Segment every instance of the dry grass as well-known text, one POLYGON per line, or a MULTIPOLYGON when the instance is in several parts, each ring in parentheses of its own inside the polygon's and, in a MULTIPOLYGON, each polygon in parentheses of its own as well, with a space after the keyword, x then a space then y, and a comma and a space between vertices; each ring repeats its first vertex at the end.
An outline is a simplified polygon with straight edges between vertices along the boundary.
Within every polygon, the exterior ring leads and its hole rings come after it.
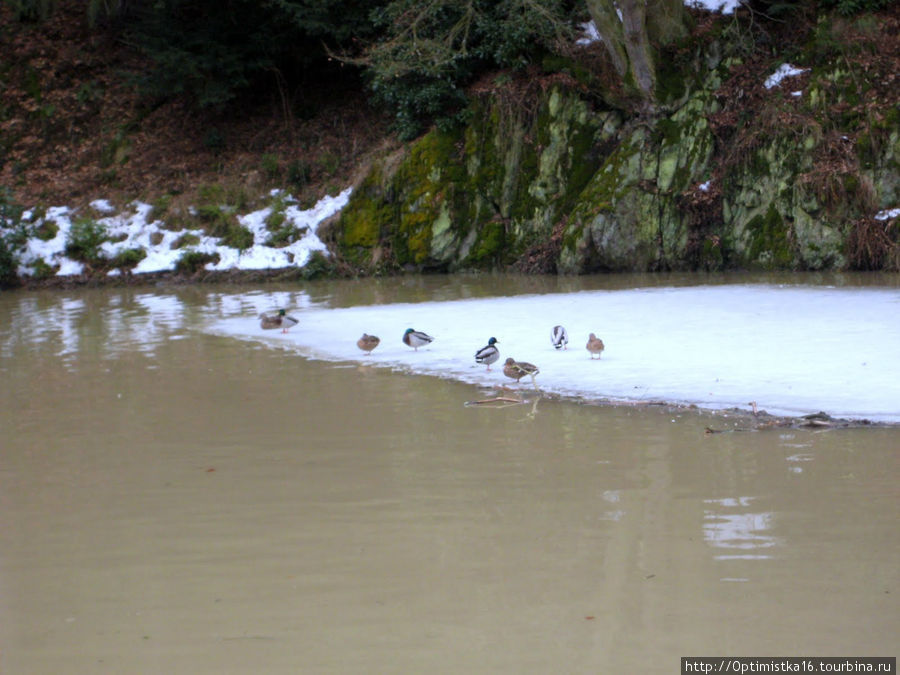
POLYGON ((880 221, 873 218, 862 218, 852 223, 847 242, 847 255, 850 268, 858 270, 877 270, 896 271, 900 270, 900 218, 880 221))
POLYGON ((224 114, 201 112, 178 99, 151 107, 121 75, 122 71, 139 72, 144 66, 139 57, 103 34, 87 28, 83 3, 64 0, 45 23, 19 24, 12 20, 9 4, 0 3, 0 23, 4 45, 3 99, 0 111, 0 184, 10 188, 17 203, 27 206, 48 205, 82 206, 101 196, 121 206, 137 198, 152 204, 165 195, 174 202, 191 202, 199 186, 220 185, 233 192, 238 188, 260 196, 273 187, 287 188, 304 203, 343 188, 348 176, 391 138, 387 119, 360 99, 360 88, 354 83, 333 83, 304 92, 305 109, 315 111, 304 119, 294 115, 274 93, 270 101, 247 103, 224 114))

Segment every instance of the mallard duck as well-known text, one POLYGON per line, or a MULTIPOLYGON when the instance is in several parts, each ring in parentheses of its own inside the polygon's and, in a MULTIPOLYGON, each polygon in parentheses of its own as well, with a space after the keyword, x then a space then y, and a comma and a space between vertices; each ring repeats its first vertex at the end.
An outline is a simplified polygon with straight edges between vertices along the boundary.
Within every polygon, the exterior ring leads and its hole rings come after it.
POLYGON ((553 345, 557 350, 561 349, 567 349, 568 337, 566 329, 562 325, 557 325, 552 329, 551 336, 551 341, 553 345))
POLYGON ((488 345, 480 349, 475 354, 475 359, 477 363, 485 363, 489 372, 490 370, 490 365, 499 359, 499 349, 495 346, 498 342, 495 337, 491 337, 488 341, 488 345))
POLYGON ((260 321, 260 325, 262 329, 274 329, 281 328, 283 333, 287 333, 288 329, 300 323, 296 318, 286 314, 286 310, 280 309, 274 314, 264 312, 259 315, 260 321))
POLYGON ((379 345, 381 339, 376 336, 364 333, 361 338, 357 341, 357 345, 363 352, 370 353, 379 345))
POLYGON ((506 376, 519 382, 520 379, 527 375, 531 377, 534 384, 534 376, 539 373, 538 367, 530 363, 521 361, 516 361, 511 357, 506 359, 503 367, 503 371, 506 376))
POLYGON ((595 333, 590 333, 589 338, 586 345, 586 349, 590 352, 590 358, 593 359, 595 354, 600 358, 605 347, 602 339, 596 337, 595 333))
POLYGON ((414 330, 413 328, 408 328, 405 332, 402 339, 405 344, 413 348, 417 351, 418 347, 425 345, 433 341, 434 338, 421 331, 414 330))

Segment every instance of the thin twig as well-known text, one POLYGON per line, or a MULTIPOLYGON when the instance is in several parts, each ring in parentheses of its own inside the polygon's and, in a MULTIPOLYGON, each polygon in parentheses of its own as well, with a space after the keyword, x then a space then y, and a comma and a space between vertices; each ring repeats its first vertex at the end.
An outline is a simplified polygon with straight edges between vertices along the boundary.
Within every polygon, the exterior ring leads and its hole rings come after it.
POLYGON ((508 397, 499 396, 494 398, 471 401, 467 401, 465 405, 478 405, 489 404, 499 402, 505 402, 519 404, 525 403, 525 400, 521 399, 517 399, 508 397))

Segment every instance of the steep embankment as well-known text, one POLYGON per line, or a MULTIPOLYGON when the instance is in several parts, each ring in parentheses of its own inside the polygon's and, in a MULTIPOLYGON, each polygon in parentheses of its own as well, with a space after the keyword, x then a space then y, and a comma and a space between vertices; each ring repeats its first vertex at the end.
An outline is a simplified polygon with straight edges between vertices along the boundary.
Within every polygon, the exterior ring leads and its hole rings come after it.
POLYGON ((898 269, 900 249, 896 214, 888 218, 883 211, 900 205, 900 136, 897 100, 900 10, 848 19, 822 16, 812 23, 777 26, 757 35, 748 17, 702 17, 691 42, 669 56, 660 73, 660 108, 655 117, 633 117, 604 105, 592 92, 592 76, 574 62, 556 72, 534 70, 519 77, 499 76, 475 89, 469 127, 454 133, 432 131, 416 143, 375 165, 350 201, 332 235, 339 253, 353 266, 366 271, 399 269, 442 270, 507 267, 526 271, 576 273, 607 270, 724 269, 898 269))
MULTIPOLYGON (((900 8, 850 19, 826 15, 762 27, 759 17, 698 14, 695 34, 660 61, 658 110, 651 116, 637 117, 604 103, 603 51, 597 44, 521 73, 492 73, 471 88, 469 126, 452 132, 433 131, 403 147, 388 133, 386 120, 359 103, 359 86, 311 88, 302 94, 316 115, 301 120, 278 98, 227 115, 199 114, 176 100, 149 106, 120 72, 140 73, 141 59, 100 32, 86 29, 83 3, 62 0, 48 22, 10 27, 8 5, 0 5, 0 27, 5 41, 0 70, 0 212, 11 203, 31 209, 31 226, 41 238, 55 235, 42 216, 50 206, 68 206, 92 228, 99 217, 88 205, 100 197, 123 211, 137 198, 150 206, 161 238, 183 248, 187 277, 210 269, 194 241, 206 234, 244 252, 255 238, 237 216, 259 208, 272 211, 261 236, 274 246, 294 246, 306 233, 280 217, 287 205, 270 196, 271 188, 286 189, 304 207, 353 183, 355 190, 340 218, 319 234, 334 254, 324 273, 362 274, 409 270, 512 269, 527 272, 758 268, 787 269, 900 269, 900 224, 884 210, 900 206, 897 87, 900 76, 900 8), (770 79, 787 63, 795 68, 780 79, 770 79)), ((108 278, 109 269, 133 270, 143 252, 130 249, 122 260, 84 252, 82 280, 128 280, 128 274, 108 278)), ((55 283, 61 271, 53 261, 35 261, 30 278, 55 283)), ((0 269, 15 270, 15 259, 0 252, 0 269)))
MULTIPOLYGON (((187 278, 234 275, 203 268, 214 264, 197 244, 206 235, 244 253, 255 234, 237 220, 241 214, 270 209, 261 241, 286 251, 302 242, 309 229, 291 222, 288 210, 311 209, 323 195, 338 196, 371 155, 394 145, 384 116, 359 102, 360 84, 352 77, 294 91, 271 92, 271 98, 247 98, 225 112, 199 111, 182 100, 152 101, 141 95, 135 82, 149 65, 141 55, 116 40, 117 33, 88 25, 85 4, 76 0, 59 0, 47 20, 31 23, 15 21, 10 3, 0 3, 0 206, 0 218, 11 226, 0 230, 0 285, 129 282, 130 274, 108 275, 111 270, 128 271, 154 255, 152 248, 138 246, 115 256, 105 255, 102 246, 126 238, 120 227, 104 227, 103 219, 117 213, 126 221, 135 220, 135 199, 153 208, 146 216, 154 222, 154 247, 172 240, 173 254, 186 262, 176 272, 187 278), (23 230, 45 242, 58 237, 64 222, 51 217, 58 207, 66 207, 65 222, 78 222, 88 242, 66 242, 79 273, 71 275, 57 257, 26 260, 23 230), (95 200, 103 200, 103 210, 90 207, 95 200), (24 275, 15 274, 26 261, 24 275)), ((301 275, 301 271, 282 270, 281 275, 301 275)))
POLYGON ((31 23, 15 21, 10 3, 0 3, 0 177, 0 185, 10 190, 16 203, 27 208, 58 206, 81 207, 100 197, 121 205, 138 198, 153 204, 166 197, 171 203, 199 203, 198 192, 213 185, 249 201, 273 188, 288 189, 304 202, 312 203, 324 193, 342 189, 366 155, 390 140, 385 118, 359 102, 360 83, 351 76, 344 81, 315 82, 298 91, 271 91, 263 97, 251 93, 226 111, 198 110, 183 98, 152 100, 141 94, 136 82, 150 66, 148 59, 122 43, 117 33, 89 27, 85 3, 75 0, 58 0, 47 20, 31 23))

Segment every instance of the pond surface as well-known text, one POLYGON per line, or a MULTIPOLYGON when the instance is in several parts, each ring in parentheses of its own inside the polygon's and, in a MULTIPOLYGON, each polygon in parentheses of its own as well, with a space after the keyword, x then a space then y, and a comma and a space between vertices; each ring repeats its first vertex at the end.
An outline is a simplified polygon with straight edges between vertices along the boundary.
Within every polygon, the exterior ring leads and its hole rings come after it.
MULTIPOLYGON (((726 416, 663 407, 595 406, 549 398, 503 408, 464 406, 481 393, 472 385, 381 369, 355 362, 321 362, 204 331, 232 295, 249 289, 213 286, 1 293, 0 308, 0 668, 3 673, 615 672, 673 673, 687 655, 893 655, 898 631, 898 427, 705 433, 706 427, 734 428, 726 416)), ((304 289, 313 301, 341 306, 697 281, 690 278, 443 278, 311 284, 304 289)), ((291 293, 298 289, 266 286, 261 293, 291 293)), ((840 283, 872 284, 872 277, 853 277, 840 283)))

